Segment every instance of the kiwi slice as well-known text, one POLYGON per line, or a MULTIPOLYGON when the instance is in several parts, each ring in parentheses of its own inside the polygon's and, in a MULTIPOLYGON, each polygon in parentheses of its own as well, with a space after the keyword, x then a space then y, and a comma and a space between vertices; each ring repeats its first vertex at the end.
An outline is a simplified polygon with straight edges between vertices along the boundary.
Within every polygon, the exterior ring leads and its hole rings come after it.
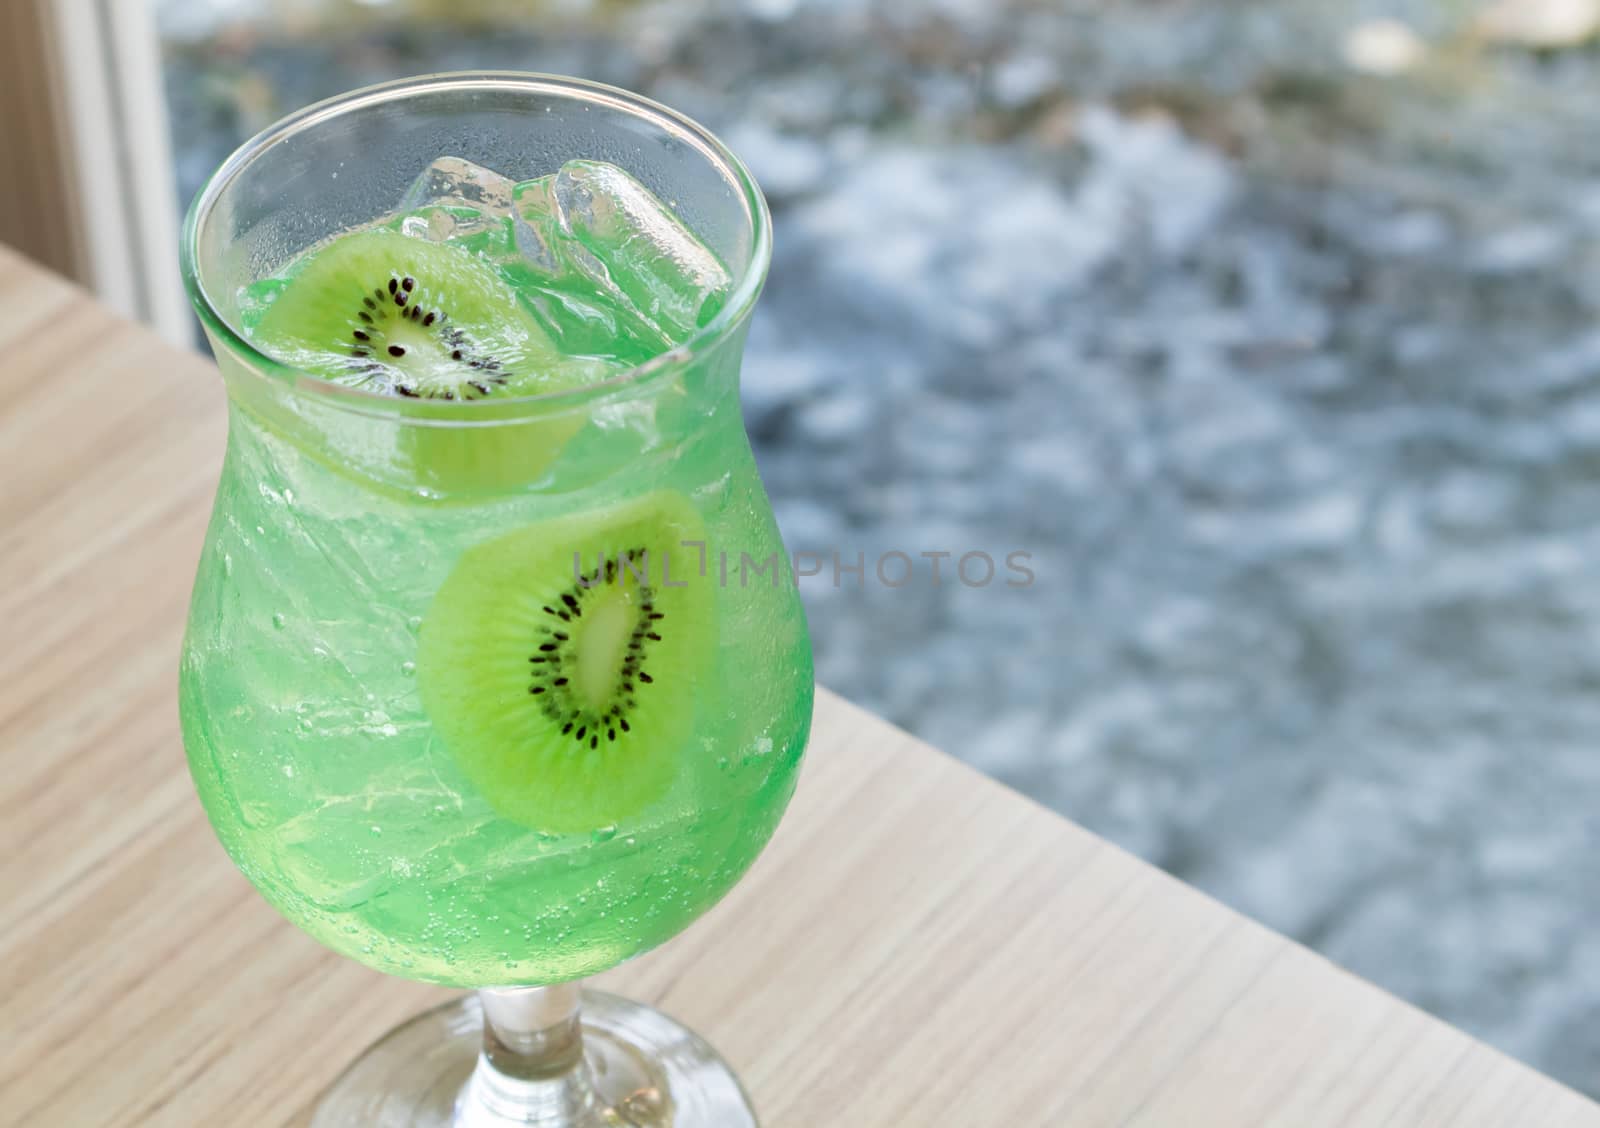
MULTIPOLYGON (((373 230, 342 236, 305 256, 256 320, 250 332, 257 346, 293 367, 336 382, 411 400, 466 400, 531 395, 578 386, 608 376, 613 366, 591 358, 564 357, 489 262, 465 249, 389 231, 373 230)), ((584 420, 571 413, 528 423, 489 428, 416 425, 402 427, 398 451, 423 488, 437 492, 501 490, 538 477, 584 420)))
POLYGON ((548 339, 489 264, 463 249, 387 231, 369 231, 341 237, 312 253, 262 315, 253 331, 258 344, 290 364, 328 379, 411 398, 476 399, 513 387, 522 394, 534 394, 550 383, 561 359, 548 339))
POLYGON ((550 833, 577 832, 611 825, 662 797, 677 774, 691 727, 696 693, 711 664, 715 638, 713 581, 700 573, 704 540, 703 524, 685 495, 659 491, 612 509, 561 518, 517 530, 468 549, 437 593, 421 629, 417 674, 422 700, 438 738, 493 807, 505 817, 550 833))

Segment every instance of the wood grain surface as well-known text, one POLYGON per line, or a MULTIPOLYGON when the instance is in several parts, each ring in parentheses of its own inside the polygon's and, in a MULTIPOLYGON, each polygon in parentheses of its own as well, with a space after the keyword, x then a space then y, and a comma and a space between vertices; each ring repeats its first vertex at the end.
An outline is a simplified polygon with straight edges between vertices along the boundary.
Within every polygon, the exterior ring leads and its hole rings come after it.
MULTIPOLYGON (((602 978, 610 988, 654 1002, 708 1036, 740 1070, 769 1128, 1100 1128, 1335 1128, 1600 1128, 1600 1107, 1370 986, 826 692, 799 794, 772 846, 734 894, 675 942, 602 978)), ((0 635, 0 1124, 49 1128, 138 1125, 226 1128, 300 1124, 318 1092, 366 1042, 446 993, 379 975, 325 951, 276 916, 226 861, 191 792, 176 727, 175 669, 186 600, 224 440, 222 391, 211 365, 111 316, 72 288, 0 248, 0 635)))

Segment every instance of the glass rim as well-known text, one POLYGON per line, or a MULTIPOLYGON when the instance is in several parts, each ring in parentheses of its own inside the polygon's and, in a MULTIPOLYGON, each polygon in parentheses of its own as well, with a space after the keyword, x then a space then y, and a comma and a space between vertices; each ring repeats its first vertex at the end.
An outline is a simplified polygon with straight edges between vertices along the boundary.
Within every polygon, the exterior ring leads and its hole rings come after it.
POLYGON ((645 96, 602 83, 562 75, 506 70, 471 70, 417 75, 365 86, 311 104, 283 117, 245 141, 217 167, 189 205, 180 236, 180 270, 191 304, 207 331, 229 351, 244 358, 251 376, 266 379, 282 389, 324 398, 339 407, 355 412, 462 423, 493 423, 566 408, 648 382, 653 375, 678 368, 713 349, 747 318, 764 286, 772 255, 771 215, 765 198, 751 171, 717 136, 689 117, 645 96), (523 396, 469 400, 412 400, 347 385, 310 374, 257 348, 220 310, 203 280, 198 254, 199 234, 225 189, 264 151, 285 137, 356 109, 402 99, 417 92, 455 89, 496 88, 546 92, 578 102, 604 105, 644 118, 689 144, 726 173, 741 196, 750 221, 752 238, 749 260, 737 277, 724 306, 685 341, 639 364, 593 384, 523 396))

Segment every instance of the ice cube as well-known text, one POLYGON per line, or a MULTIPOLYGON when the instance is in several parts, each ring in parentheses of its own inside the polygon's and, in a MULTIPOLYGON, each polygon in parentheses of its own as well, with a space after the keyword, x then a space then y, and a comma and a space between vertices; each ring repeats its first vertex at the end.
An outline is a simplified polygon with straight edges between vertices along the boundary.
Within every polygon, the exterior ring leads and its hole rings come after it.
POLYGON ((408 236, 457 245, 471 252, 502 260, 515 257, 510 218, 459 205, 431 205, 396 216, 388 226, 408 236))
POLYGON ((497 172, 458 157, 437 158, 407 189, 389 226, 409 236, 460 245, 474 252, 502 258, 513 257, 509 220, 514 182, 497 172))
POLYGON ((520 183, 513 187, 512 215, 517 247, 524 262, 538 274, 553 277, 559 276, 565 268, 557 241, 556 220, 551 190, 555 176, 551 175, 520 183))
POLYGON ((460 157, 442 156, 434 161, 415 180, 402 198, 398 210, 411 211, 430 205, 455 205, 503 215, 510 214, 515 184, 510 178, 460 157))
POLYGON ((565 352, 627 355, 630 344, 641 353, 634 359, 641 361, 672 347, 677 342, 639 312, 628 295, 617 285, 603 262, 562 230, 552 192, 555 174, 515 186, 512 223, 516 260, 507 270, 525 300, 542 316, 565 352))
POLYGON ((656 352, 682 342, 710 320, 721 307, 733 279, 715 255, 651 192, 619 167, 599 162, 572 160, 551 176, 518 184, 513 191, 513 223, 518 251, 533 280, 556 300, 567 317, 595 329, 608 325, 656 352))
POLYGON ((550 191, 561 228, 604 265, 613 281, 631 300, 636 308, 667 334, 681 341, 706 323, 721 307, 733 279, 721 262, 655 195, 622 169, 604 162, 570 161, 557 172, 550 191))

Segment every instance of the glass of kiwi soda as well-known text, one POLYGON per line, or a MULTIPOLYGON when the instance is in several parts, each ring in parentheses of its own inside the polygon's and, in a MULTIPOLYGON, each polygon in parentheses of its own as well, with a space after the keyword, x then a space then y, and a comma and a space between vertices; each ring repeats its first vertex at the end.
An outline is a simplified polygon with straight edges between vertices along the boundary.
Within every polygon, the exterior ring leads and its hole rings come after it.
POLYGON ((737 384, 745 332, 770 259, 769 215, 743 164, 698 124, 641 97, 586 82, 526 74, 474 73, 425 77, 359 91, 299 112, 242 146, 198 195, 183 231, 185 281, 220 364, 230 403, 227 452, 193 596, 181 667, 181 724, 193 777, 217 836, 250 881, 291 921, 334 950, 389 974, 477 991, 400 1027, 359 1058, 322 1098, 314 1125, 751 1125, 755 1118, 736 1079, 709 1045, 665 1015, 576 983, 674 936, 729 891, 769 839, 791 795, 809 728, 814 680, 804 618, 741 420, 737 384))

